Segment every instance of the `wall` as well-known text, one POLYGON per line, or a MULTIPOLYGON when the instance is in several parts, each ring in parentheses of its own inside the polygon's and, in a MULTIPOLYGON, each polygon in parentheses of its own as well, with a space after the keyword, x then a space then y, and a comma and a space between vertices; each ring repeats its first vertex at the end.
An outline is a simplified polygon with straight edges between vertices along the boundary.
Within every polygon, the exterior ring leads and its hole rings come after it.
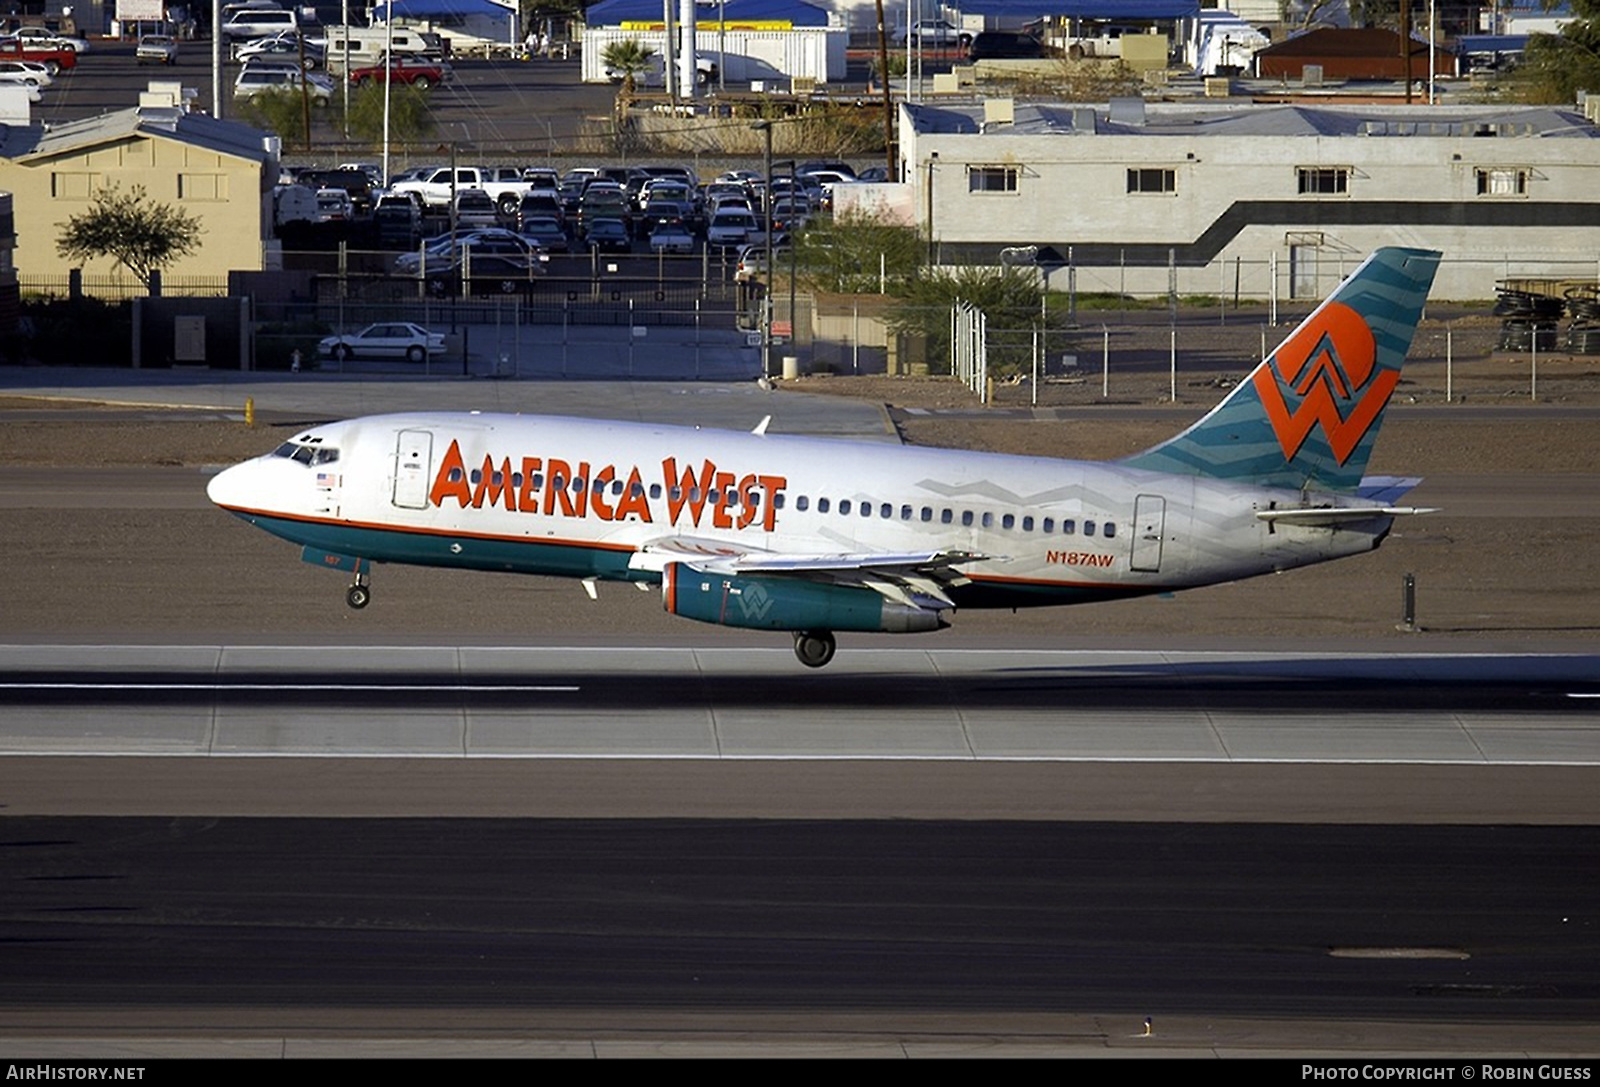
MULTIPOLYGON (((163 270, 169 277, 224 276, 232 269, 260 269, 263 228, 262 171, 256 162, 157 136, 137 134, 100 145, 26 163, 0 159, 0 187, 13 191, 19 226, 15 262, 23 274, 64 275, 74 263, 59 255, 54 242, 67 220, 88 210, 97 189, 114 184, 125 191, 141 185, 152 200, 186 211, 199 220, 203 229, 198 250, 163 270)), ((111 275, 117 266, 109 259, 90 261, 84 268, 88 276, 111 275)))
POLYGON ((1497 274, 1541 274, 1539 268, 1593 267, 1600 245, 1600 205, 1592 197, 1600 165, 1600 140, 1448 136, 1229 136, 1227 137, 987 134, 915 134, 904 146, 920 224, 931 229, 941 261, 995 264, 1001 246, 1052 246, 1063 263, 1070 245, 1077 264, 1105 267, 1135 292, 1165 293, 1169 250, 1181 266, 1208 266, 1238 257, 1252 262, 1320 253, 1327 266, 1358 260, 1377 245, 1400 244, 1439 248, 1458 261, 1442 270, 1435 297, 1489 298, 1497 274), (1324 167, 1345 171, 1349 190, 1343 194, 1300 194, 1297 167, 1324 167), (1016 191, 970 191, 969 166, 1000 167, 1016 171, 1016 191), (1478 194, 1479 168, 1517 171, 1526 182, 1526 193, 1478 194), (1173 171, 1173 192, 1128 192, 1128 170, 1141 167, 1173 171))

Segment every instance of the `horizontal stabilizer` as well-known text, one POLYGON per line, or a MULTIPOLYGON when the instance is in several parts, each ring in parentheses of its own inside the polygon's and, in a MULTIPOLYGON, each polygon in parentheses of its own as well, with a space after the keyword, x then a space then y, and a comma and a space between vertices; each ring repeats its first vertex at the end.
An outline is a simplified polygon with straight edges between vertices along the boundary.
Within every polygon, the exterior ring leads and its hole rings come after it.
POLYGON ((1422 483, 1422 477, 1367 476, 1362 479, 1356 491, 1356 496, 1372 503, 1392 504, 1422 483))

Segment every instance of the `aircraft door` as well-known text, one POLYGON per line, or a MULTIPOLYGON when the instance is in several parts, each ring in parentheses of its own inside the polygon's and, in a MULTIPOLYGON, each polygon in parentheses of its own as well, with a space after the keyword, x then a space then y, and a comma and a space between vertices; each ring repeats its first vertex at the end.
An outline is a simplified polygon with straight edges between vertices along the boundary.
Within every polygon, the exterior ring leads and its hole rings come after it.
POLYGON ((1158 572, 1161 564, 1165 526, 1165 513, 1166 501, 1162 496, 1141 494, 1136 497, 1130 566, 1130 570, 1144 572, 1158 572))
POLYGON ((393 504, 401 508, 424 509, 427 505, 431 472, 432 433, 424 430, 404 430, 398 433, 394 464, 393 504))

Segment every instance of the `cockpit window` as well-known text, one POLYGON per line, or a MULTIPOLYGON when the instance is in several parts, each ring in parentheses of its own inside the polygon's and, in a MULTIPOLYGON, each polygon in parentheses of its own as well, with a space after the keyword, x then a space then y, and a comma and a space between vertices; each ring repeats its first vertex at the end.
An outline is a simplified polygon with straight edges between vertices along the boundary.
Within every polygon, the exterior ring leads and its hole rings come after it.
POLYGON ((272 456, 291 459, 304 465, 322 465, 336 462, 339 458, 339 449, 332 447, 316 446, 290 441, 282 444, 273 451, 272 456))

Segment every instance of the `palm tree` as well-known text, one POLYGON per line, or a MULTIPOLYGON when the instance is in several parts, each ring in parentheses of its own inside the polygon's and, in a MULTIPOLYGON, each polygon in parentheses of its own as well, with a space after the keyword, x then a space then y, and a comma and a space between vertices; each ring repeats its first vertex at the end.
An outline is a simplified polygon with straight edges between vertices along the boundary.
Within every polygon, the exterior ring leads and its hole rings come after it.
POLYGON ((637 76, 650 68, 654 51, 637 39, 629 38, 612 42, 605 47, 602 57, 608 76, 614 80, 620 79, 621 85, 617 101, 617 113, 619 118, 626 118, 628 104, 635 93, 637 76))

